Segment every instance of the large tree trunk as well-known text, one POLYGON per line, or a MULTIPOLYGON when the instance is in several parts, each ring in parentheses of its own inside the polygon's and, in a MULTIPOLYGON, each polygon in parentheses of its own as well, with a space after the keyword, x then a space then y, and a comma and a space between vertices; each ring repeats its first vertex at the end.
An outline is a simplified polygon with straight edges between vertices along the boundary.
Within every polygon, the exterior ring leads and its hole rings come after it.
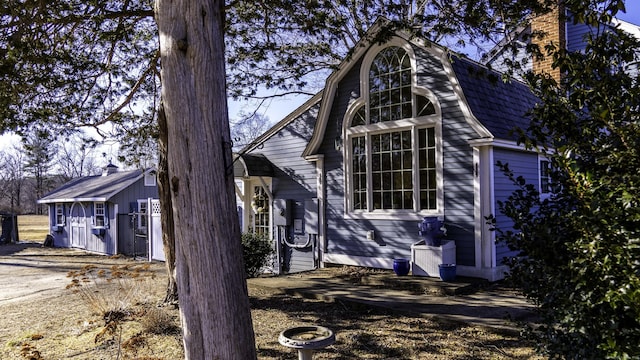
POLYGON ((160 37, 162 94, 167 123, 169 176, 175 226, 176 271, 186 359, 255 359, 256 355, 240 240, 240 232, 235 203, 231 155, 231 147, 226 103, 223 28, 224 23, 223 0, 156 0, 156 12, 160 37))
POLYGON ((173 303, 178 301, 178 293, 175 269, 175 231, 170 188, 168 162, 168 134, 165 111, 162 104, 158 112, 159 134, 159 155, 158 178, 158 184, 161 208, 162 239, 165 258, 165 264, 167 271, 167 285, 164 303, 173 303))

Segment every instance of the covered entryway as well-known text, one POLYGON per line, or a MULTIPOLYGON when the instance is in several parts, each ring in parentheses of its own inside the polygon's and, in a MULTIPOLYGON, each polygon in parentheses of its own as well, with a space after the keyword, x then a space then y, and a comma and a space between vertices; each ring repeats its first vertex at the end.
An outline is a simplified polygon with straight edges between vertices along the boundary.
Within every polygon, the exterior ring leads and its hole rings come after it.
POLYGON ((308 230, 318 228, 318 208, 317 201, 303 202, 288 200, 282 192, 278 193, 276 188, 277 182, 276 169, 268 159, 262 154, 241 154, 234 159, 234 171, 236 190, 236 198, 240 220, 241 231, 254 233, 263 235, 272 241, 275 255, 272 262, 271 269, 274 273, 307 271, 315 268, 318 263, 317 251, 318 247, 317 230, 313 232, 308 230))
POLYGON ((86 210, 83 204, 79 202, 75 202, 71 207, 70 212, 70 239, 71 247, 74 247, 84 249, 86 248, 86 227, 86 210))
POLYGON ((243 154, 237 155, 234 159, 234 171, 236 195, 241 231, 261 234, 272 241, 276 255, 271 266, 273 272, 280 273, 280 254, 281 250, 273 230, 273 197, 272 193, 274 170, 272 165, 266 157, 260 154, 243 154))

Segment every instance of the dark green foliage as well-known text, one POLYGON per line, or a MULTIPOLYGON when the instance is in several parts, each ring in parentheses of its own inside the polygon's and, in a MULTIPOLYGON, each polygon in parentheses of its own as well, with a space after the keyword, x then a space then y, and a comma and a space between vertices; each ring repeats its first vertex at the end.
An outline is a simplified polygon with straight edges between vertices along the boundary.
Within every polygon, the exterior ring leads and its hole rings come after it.
POLYGON ((157 29, 153 20, 152 2, 140 0, 122 2, 110 0, 37 2, 25 0, 7 0, 0 5, 0 70, 0 109, 0 131, 12 130, 26 136, 34 126, 45 127, 59 133, 76 130, 80 126, 96 126, 107 121, 117 125, 149 117, 133 111, 129 106, 156 98, 158 91, 158 83, 156 78, 148 76, 158 70, 157 43, 156 39, 157 29))
POLYGON ((229 1, 227 8, 226 42, 229 95, 235 98, 262 98, 258 91, 262 87, 273 90, 280 94, 296 93, 314 95, 324 83, 324 77, 355 49, 370 29, 381 18, 387 19, 386 26, 380 31, 388 36, 399 29, 427 40, 458 48, 478 46, 483 43, 494 44, 493 40, 503 38, 505 29, 512 30, 520 26, 532 14, 546 11, 556 0, 489 1, 485 0, 429 0, 425 1, 403 0, 362 1, 358 0, 274 0, 262 2, 229 1))
MULTIPOLYGON (((535 187, 514 175, 505 164, 500 164, 518 189, 498 209, 513 220, 513 229, 498 229, 498 239, 520 251, 519 256, 507 259, 511 269, 509 277, 539 308, 543 324, 528 333, 540 344, 541 350, 554 358, 581 359, 640 358, 640 235, 640 91, 637 72, 626 66, 639 60, 640 44, 625 34, 611 29, 590 36, 585 52, 569 53, 548 48, 555 56, 555 64, 566 74, 560 84, 543 76, 531 76, 529 80, 537 94, 544 101, 532 111, 531 127, 522 133, 522 141, 531 148, 536 148, 547 156, 554 166, 551 175, 554 191, 550 198, 542 200, 535 187)), ((586 18, 592 18, 598 14, 587 14, 586 18)))
POLYGON ((264 236, 258 234, 252 233, 243 233, 241 237, 243 252, 243 256, 247 278, 251 278, 256 277, 260 274, 262 269, 267 265, 270 258, 273 253, 272 245, 270 241, 264 236))

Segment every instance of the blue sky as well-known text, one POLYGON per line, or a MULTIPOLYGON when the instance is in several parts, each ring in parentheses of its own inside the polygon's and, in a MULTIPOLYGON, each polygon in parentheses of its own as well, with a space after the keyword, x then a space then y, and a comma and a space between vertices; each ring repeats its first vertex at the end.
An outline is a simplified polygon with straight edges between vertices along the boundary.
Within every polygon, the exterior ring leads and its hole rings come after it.
MULTIPOLYGON (((267 109, 263 111, 270 119, 274 123, 279 121, 291 111, 304 102, 309 97, 301 96, 285 99, 271 100, 267 102, 267 109)), ((618 17, 623 20, 640 26, 640 0, 626 0, 625 3, 627 9, 626 13, 619 13, 618 17)), ((237 111, 245 105, 245 104, 229 101, 230 110, 229 114, 232 118, 237 115, 237 111)), ((12 144, 15 139, 8 136, 0 136, 0 151, 12 144)))
POLYGON ((626 13, 618 13, 618 17, 623 20, 640 26, 640 1, 636 0, 626 0, 625 3, 626 9, 626 13))
MULTIPOLYGON (((271 122, 275 123, 281 120, 292 111, 307 100, 310 97, 304 96, 292 96, 284 99, 277 99, 269 100, 265 103, 266 108, 259 111, 267 116, 268 116, 271 122)), ((618 17, 620 19, 640 26, 640 0, 625 0, 626 13, 619 12, 618 17)), ((252 110, 252 107, 242 102, 236 102, 229 100, 229 114, 232 119, 236 117, 238 111, 244 106, 252 110)))

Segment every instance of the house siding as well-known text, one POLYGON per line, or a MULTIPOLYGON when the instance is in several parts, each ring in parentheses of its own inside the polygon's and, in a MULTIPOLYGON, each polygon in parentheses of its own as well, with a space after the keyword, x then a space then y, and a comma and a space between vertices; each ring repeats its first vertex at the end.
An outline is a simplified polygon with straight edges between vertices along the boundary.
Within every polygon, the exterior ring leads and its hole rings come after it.
MULTIPOLYGON (((126 255, 143 255, 147 253, 148 249, 147 241, 148 237, 134 236, 134 229, 131 224, 130 218, 127 214, 132 211, 137 211, 137 200, 145 200, 149 198, 157 199, 159 196, 157 186, 144 186, 144 177, 117 194, 110 199, 112 206, 116 205, 118 209, 118 214, 111 214, 110 223, 109 235, 117 239, 117 250, 115 249, 116 241, 112 241, 108 250, 112 253, 117 252, 126 255), (135 202, 135 209, 131 208, 135 202)), ((138 227, 135 223, 134 227, 138 227)))
POLYGON ((56 205, 57 204, 53 203, 48 205, 48 212, 50 228, 50 233, 54 239, 54 246, 59 247, 70 247, 69 228, 69 212, 71 207, 71 203, 63 203, 63 210, 65 217, 65 222, 63 226, 60 231, 56 231, 52 228, 57 225, 56 222, 56 205))
MULTIPOLYGON (((523 41, 516 40, 518 41, 518 51, 514 53, 506 47, 504 47, 493 57, 487 62, 487 66, 491 67, 491 69, 505 74, 509 74, 514 71, 514 67, 509 65, 508 61, 515 64, 520 64, 521 69, 516 69, 515 73, 513 74, 516 79, 520 80, 524 79, 521 75, 532 68, 532 62, 530 57, 525 48, 527 44, 523 41)), ((526 35, 528 35, 527 31, 526 35)))
MULTIPOLYGON (((516 177, 521 176, 525 179, 527 184, 533 184, 537 189, 539 185, 538 164, 538 155, 534 153, 502 149, 494 149, 494 160, 509 165, 509 169, 514 173, 516 177)), ((513 224, 511 220, 499 211, 498 203, 506 201, 516 188, 516 186, 509 179, 496 165, 494 175, 495 193, 496 227, 504 231, 511 229, 513 224)), ((498 264, 502 263, 505 257, 515 255, 516 252, 510 251, 506 244, 499 241, 496 245, 496 259, 498 264)))
POLYGON ((456 263, 462 265, 475 266, 474 206, 473 151, 468 141, 478 136, 471 127, 460 107, 458 99, 439 59, 423 50, 418 50, 417 54, 423 59, 424 69, 418 69, 418 81, 432 91, 440 102, 442 113, 443 184, 444 198, 444 218, 447 231, 447 238, 456 242, 456 263))
MULTIPOLYGON (((316 177, 315 164, 304 159, 300 156, 311 137, 317 116, 318 104, 293 121, 271 137, 262 143, 260 147, 251 152, 263 154, 274 166, 274 176, 277 180, 272 187, 273 197, 279 199, 289 199, 299 201, 316 197, 316 177)), ((294 207, 293 218, 304 218, 304 207, 294 207)))
MULTIPOLYGON (((339 92, 334 100, 326 131, 326 135, 320 150, 325 156, 325 167, 327 179, 327 236, 329 253, 352 256, 391 259, 400 257, 407 258, 411 256, 411 245, 421 240, 418 231, 418 225, 422 219, 417 213, 414 220, 391 220, 355 219, 345 218, 345 185, 343 151, 335 151, 332 134, 341 134, 343 118, 349 103, 359 97, 360 87, 360 61, 342 80, 338 86, 339 92), (367 240, 366 233, 372 229, 376 235, 374 240, 367 240)), ((475 260, 473 197, 473 156, 468 141, 476 135, 467 123, 451 84, 438 57, 420 48, 414 47, 418 64, 416 76, 418 84, 432 91, 440 103, 442 114, 444 198, 444 215, 448 233, 448 238, 456 241, 457 262, 462 265, 473 265, 475 260)))
MULTIPOLYGON (((292 219, 305 219, 305 213, 304 202, 317 197, 317 177, 315 163, 307 161, 300 156, 311 138, 317 117, 319 104, 316 104, 263 142, 260 146, 251 152, 264 155, 270 161, 274 168, 274 178, 271 191, 274 199, 290 200, 292 219)), ((284 247, 282 254, 286 272, 297 272, 311 269, 314 265, 314 255, 310 248, 298 249, 284 247)), ((293 234, 292 226, 284 228, 273 225, 274 243, 279 245, 285 230, 288 241, 299 243, 304 243, 309 235, 305 233, 301 234, 293 234)), ((304 224, 302 228, 306 229, 308 225, 304 224)))
POLYGON ((586 41, 587 35, 596 29, 586 24, 574 24, 570 19, 566 24, 566 30, 567 50, 572 52, 575 51, 583 51, 586 47, 587 43, 586 41))

